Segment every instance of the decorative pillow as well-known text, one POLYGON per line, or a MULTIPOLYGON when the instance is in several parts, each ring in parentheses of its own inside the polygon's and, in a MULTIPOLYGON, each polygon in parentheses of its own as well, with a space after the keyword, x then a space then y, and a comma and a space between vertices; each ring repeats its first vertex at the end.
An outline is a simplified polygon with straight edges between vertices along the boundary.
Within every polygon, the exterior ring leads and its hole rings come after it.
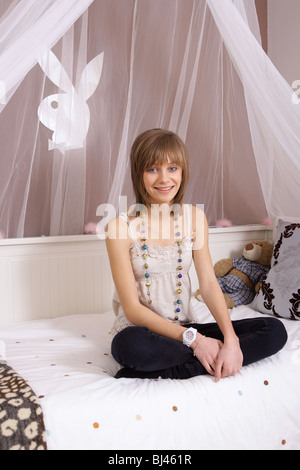
POLYGON ((275 315, 277 317, 286 318, 294 320, 300 320, 300 223, 291 223, 280 220, 278 226, 271 264, 271 268, 266 277, 264 278, 260 289, 252 304, 252 307, 262 313, 275 315))

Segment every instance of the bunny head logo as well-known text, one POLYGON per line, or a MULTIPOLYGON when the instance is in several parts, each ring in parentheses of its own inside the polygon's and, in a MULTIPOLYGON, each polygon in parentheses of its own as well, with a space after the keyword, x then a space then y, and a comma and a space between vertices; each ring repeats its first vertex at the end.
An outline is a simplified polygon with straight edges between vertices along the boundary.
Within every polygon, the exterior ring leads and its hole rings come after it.
POLYGON ((76 149, 84 147, 90 123, 90 110, 86 102, 94 93, 99 83, 102 71, 104 54, 103 52, 87 64, 83 71, 78 84, 74 87, 72 82, 58 59, 50 50, 39 61, 40 66, 49 79, 63 91, 63 93, 54 94, 45 98, 41 103, 38 109, 38 115, 39 119, 45 126, 54 131, 51 140, 48 141, 48 149, 51 150, 57 148, 64 154, 66 150, 76 149))

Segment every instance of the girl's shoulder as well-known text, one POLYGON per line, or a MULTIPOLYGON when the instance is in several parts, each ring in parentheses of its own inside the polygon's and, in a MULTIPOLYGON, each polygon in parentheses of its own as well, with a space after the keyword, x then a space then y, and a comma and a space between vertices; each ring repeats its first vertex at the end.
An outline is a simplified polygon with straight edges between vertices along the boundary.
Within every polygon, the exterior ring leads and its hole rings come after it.
POLYGON ((193 243, 193 250, 199 250, 206 246, 208 241, 208 224, 205 212, 204 211, 203 205, 197 205, 195 206, 191 206, 192 221, 191 222, 192 227, 193 243))
POLYGON ((206 225, 206 216, 205 214, 203 205, 196 205, 188 204, 187 206, 186 204, 187 210, 187 211, 190 217, 190 221, 192 229, 192 232, 195 233, 199 227, 202 227, 206 225))
POLYGON ((126 240, 130 241, 131 237, 129 231, 130 221, 126 213, 122 213, 115 217, 109 221, 106 227, 106 239, 111 240, 126 240))

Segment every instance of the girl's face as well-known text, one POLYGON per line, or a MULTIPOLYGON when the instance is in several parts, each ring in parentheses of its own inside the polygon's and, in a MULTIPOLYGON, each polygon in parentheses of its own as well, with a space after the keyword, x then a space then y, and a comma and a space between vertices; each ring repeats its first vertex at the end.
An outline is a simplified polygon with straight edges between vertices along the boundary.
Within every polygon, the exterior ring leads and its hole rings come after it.
POLYGON ((182 168, 178 164, 172 163, 170 160, 160 164, 156 164, 144 171, 143 178, 144 185, 148 195, 148 201, 149 205, 154 204, 161 204, 166 203, 171 205, 180 187, 182 179, 182 168))

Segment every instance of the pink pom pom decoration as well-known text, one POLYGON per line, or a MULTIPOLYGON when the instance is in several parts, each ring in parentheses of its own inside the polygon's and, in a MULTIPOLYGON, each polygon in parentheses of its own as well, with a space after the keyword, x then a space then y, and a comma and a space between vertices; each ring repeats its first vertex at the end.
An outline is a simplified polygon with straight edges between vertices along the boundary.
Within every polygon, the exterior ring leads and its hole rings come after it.
POLYGON ((230 227, 232 226, 232 222, 227 219, 220 219, 216 221, 216 226, 218 227, 222 227, 227 228, 225 227, 230 227))
POLYGON ((271 218, 265 218, 262 223, 265 225, 272 226, 273 224, 273 222, 271 218))
POLYGON ((97 232, 97 224, 92 222, 85 224, 84 234, 96 234, 97 232))

